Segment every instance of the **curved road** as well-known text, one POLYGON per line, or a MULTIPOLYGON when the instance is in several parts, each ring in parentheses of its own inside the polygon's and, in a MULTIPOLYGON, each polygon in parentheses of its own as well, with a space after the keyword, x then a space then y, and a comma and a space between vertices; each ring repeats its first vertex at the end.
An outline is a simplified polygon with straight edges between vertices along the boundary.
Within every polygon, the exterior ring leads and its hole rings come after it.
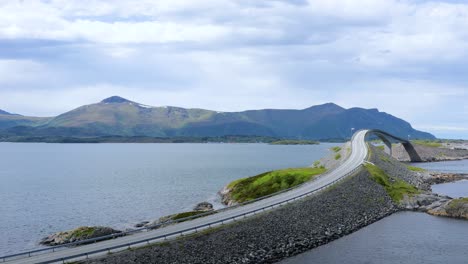
MULTIPOLYGON (((335 169, 308 183, 304 184, 297 188, 291 190, 253 203, 223 211, 215 214, 180 223, 155 230, 137 233, 127 236, 114 239, 72 248, 67 248, 59 251, 47 253, 5 262, 6 263, 24 264, 28 263, 51 263, 54 261, 61 261, 61 259, 88 253, 99 250, 105 250, 116 246, 120 246, 124 247, 128 244, 153 238, 158 236, 172 233, 204 225, 224 219, 244 214, 251 213, 259 209, 266 207, 301 196, 315 190, 320 189, 349 174, 363 163, 367 155, 368 150, 365 141, 366 134, 373 130, 360 130, 355 133, 352 142, 352 151, 350 156, 345 162, 335 169)), ((106 253, 105 251, 100 253, 101 255, 106 253)))

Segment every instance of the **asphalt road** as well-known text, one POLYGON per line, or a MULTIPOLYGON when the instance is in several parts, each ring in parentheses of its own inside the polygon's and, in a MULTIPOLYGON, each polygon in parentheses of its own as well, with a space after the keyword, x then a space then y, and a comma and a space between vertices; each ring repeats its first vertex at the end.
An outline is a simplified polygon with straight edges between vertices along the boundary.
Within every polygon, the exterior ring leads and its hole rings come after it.
MULTIPOLYGON (((299 196, 327 185, 349 173, 362 164, 367 154, 367 147, 365 141, 365 137, 368 130, 360 130, 354 135, 352 143, 352 152, 348 159, 335 169, 310 182, 291 190, 253 203, 223 211, 215 214, 180 223, 155 230, 137 233, 127 236, 114 239, 72 248, 67 248, 62 250, 5 262, 18 264, 50 262, 55 260, 59 261, 63 258, 83 254, 97 250, 110 248, 116 246, 122 246, 139 241, 192 228, 239 215, 252 212, 261 208, 269 206, 299 196)), ((105 254, 107 252, 102 252, 101 255, 105 254)))

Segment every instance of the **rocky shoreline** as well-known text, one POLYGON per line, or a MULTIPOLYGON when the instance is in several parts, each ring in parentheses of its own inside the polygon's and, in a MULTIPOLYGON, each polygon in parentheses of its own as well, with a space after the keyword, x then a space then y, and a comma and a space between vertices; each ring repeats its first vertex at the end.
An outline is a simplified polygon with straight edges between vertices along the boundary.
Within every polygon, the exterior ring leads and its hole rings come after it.
POLYGON ((166 242, 162 245, 156 245, 139 249, 117 253, 102 258, 85 261, 85 263, 272 263, 298 254, 353 232, 397 211, 398 207, 394 204, 381 185, 371 179, 368 172, 364 170, 356 175, 323 192, 318 195, 301 200, 287 206, 252 217, 202 235, 166 242))
MULTIPOLYGON (((440 147, 431 147, 417 144, 413 144, 414 150, 418 157, 420 162, 450 161, 468 159, 468 149, 460 148, 449 148, 444 146, 440 147)), ((405 162, 410 162, 411 160, 407 152, 402 144, 393 144, 392 149, 393 157, 400 161, 405 162)))
POLYGON ((448 173, 430 172, 430 177, 426 179, 426 182, 431 185, 436 184, 448 183, 457 181, 462 180, 468 180, 468 174, 464 173, 448 173))
MULTIPOLYGON (((424 212, 432 215, 456 218, 466 219, 468 220, 468 198, 459 198, 455 199, 449 196, 436 194, 431 192, 426 192, 413 197, 406 197, 401 205, 404 209, 409 210, 424 212)), ((461 180, 468 180, 468 174, 448 173, 428 172, 430 176, 425 178, 425 182, 431 185, 453 182, 461 180)))
POLYGON ((112 254, 105 257, 85 261, 82 263, 272 263, 298 254, 324 244, 355 231, 395 212, 403 210, 416 210, 435 215, 462 218, 468 218, 468 199, 457 199, 432 193, 429 185, 463 179, 467 175, 441 174, 430 174, 426 172, 416 172, 409 170, 406 165, 390 157, 372 146, 370 161, 393 177, 406 181, 422 191, 418 195, 406 196, 399 204, 392 200, 382 185, 373 180, 367 170, 362 170, 346 180, 318 194, 277 209, 228 225, 221 229, 217 228, 200 234, 142 248, 112 254))

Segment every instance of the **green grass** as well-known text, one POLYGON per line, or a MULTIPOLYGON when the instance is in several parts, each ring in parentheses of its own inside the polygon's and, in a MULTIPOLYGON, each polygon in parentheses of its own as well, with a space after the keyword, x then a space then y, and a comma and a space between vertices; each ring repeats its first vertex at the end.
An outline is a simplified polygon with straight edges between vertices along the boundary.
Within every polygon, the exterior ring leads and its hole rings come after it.
POLYGON ((391 162, 389 158, 386 156, 380 156, 380 159, 385 162, 389 162, 390 163, 391 162))
POLYGON ((462 206, 467 203, 468 203, 468 197, 463 197, 465 198, 454 199, 451 201, 450 201, 449 205, 449 209, 456 209, 462 206))
POLYGON ((342 148, 337 146, 330 149, 336 153, 340 151, 341 151, 342 148))
POLYGON ((421 192, 415 187, 402 180, 391 177, 386 174, 383 170, 376 166, 371 164, 365 164, 366 169, 368 170, 372 177, 372 179, 384 187, 389 196, 391 197, 394 202, 398 202, 402 200, 405 194, 410 196, 421 192))
POLYGON ((316 141, 304 140, 278 140, 280 141, 276 141, 269 143, 272 145, 316 145, 320 143, 316 141))
POLYGON ((239 179, 230 183, 227 187, 231 189, 231 196, 234 201, 239 202, 243 202, 259 198, 286 189, 296 186, 312 179, 313 177, 326 171, 324 167, 314 168, 306 167, 308 168, 292 168, 267 172, 248 178, 239 179))
POLYGON ((204 211, 188 211, 190 212, 185 212, 176 214, 171 217, 172 220, 177 220, 188 217, 198 215, 203 213, 207 213, 204 211))
POLYGON ((411 142, 414 144, 420 145, 428 147, 432 147, 437 148, 442 146, 442 145, 439 141, 423 140, 412 140, 411 142))
POLYGON ((84 227, 80 227, 72 231, 69 235, 70 239, 71 237, 82 238, 88 238, 92 236, 96 229, 94 227, 90 227, 82 226, 84 227))
POLYGON ((341 154, 339 153, 337 153, 334 158, 336 159, 334 160, 339 160, 341 158, 341 154))
POLYGON ((385 148, 384 145, 379 145, 381 146, 376 146, 377 149, 384 151, 385 148))
POLYGON ((427 170, 424 169, 419 167, 408 165, 406 165, 409 170, 417 172, 423 172, 427 170))

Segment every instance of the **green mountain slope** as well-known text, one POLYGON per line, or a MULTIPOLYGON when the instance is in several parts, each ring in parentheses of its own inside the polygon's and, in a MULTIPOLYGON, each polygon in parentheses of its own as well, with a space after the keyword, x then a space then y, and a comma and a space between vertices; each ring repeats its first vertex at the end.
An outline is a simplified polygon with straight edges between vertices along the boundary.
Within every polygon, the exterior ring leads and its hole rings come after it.
POLYGON ((4 111, 0 109, 0 129, 5 129, 14 127, 19 126, 38 126, 47 123, 50 119, 51 118, 32 117, 24 116, 16 114, 12 114, 8 112, 4 111))
POLYGON ((385 130, 397 136, 426 139, 435 138, 431 134, 415 130, 408 122, 378 110, 357 108, 345 109, 335 104, 331 103, 315 106, 301 110, 281 110, 275 109, 253 110, 238 112, 221 112, 199 109, 188 109, 177 107, 153 107, 140 104, 117 96, 113 96, 98 103, 80 107, 51 119, 44 123, 14 127, 9 126, 4 133, 11 135, 42 136, 70 136, 77 137, 114 135, 123 136, 143 136, 164 137, 185 136, 196 137, 234 135, 247 135, 268 136, 284 138, 311 139, 336 139, 349 138, 354 130, 365 128, 376 128, 385 130))

